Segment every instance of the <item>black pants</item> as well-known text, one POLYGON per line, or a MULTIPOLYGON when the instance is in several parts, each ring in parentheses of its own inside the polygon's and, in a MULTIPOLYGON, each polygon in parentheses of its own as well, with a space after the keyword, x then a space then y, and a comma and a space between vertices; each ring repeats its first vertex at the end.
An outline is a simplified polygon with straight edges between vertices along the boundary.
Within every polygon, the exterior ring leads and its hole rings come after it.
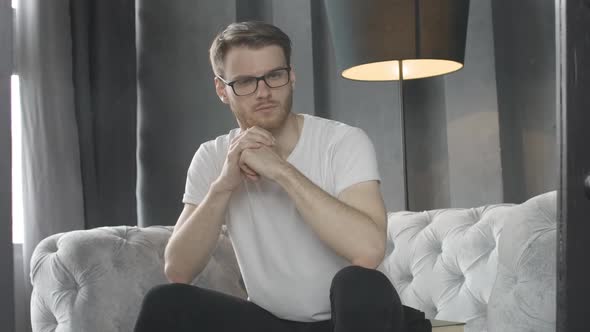
POLYGON ((330 291, 331 309, 331 320, 316 322, 299 322, 280 319, 252 302, 218 292, 185 284, 171 284, 158 286, 150 290, 144 299, 134 332, 170 331, 187 332, 259 332, 263 331, 280 332, 360 332, 411 332, 406 327, 402 306, 398 295, 386 276, 379 271, 355 266, 348 266, 337 273, 333 279, 330 291))

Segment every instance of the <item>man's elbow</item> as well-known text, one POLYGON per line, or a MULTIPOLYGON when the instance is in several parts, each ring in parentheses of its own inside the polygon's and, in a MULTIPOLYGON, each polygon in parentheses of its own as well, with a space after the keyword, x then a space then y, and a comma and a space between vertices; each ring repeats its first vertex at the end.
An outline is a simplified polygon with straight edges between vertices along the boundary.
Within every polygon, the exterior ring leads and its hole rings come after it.
POLYGON ((352 260, 352 264, 355 265, 370 269, 375 269, 382 263, 385 254, 385 250, 384 246, 377 246, 363 255, 360 256, 352 260))
POLYGON ((181 273, 170 264, 166 262, 164 270, 166 278, 172 283, 176 283, 189 284, 192 282, 193 278, 187 273, 181 273))
POLYGON ((379 259, 367 257, 366 258, 362 258, 356 259, 352 261, 352 265, 360 266, 369 269, 376 269, 381 263, 383 258, 379 259))

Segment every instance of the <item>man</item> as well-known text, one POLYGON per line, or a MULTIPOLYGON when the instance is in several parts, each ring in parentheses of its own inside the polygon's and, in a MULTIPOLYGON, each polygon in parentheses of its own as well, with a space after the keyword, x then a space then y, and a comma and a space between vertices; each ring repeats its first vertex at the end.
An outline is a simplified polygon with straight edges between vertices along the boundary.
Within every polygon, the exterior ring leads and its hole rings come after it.
POLYGON ((190 165, 183 201, 185 205, 165 251, 165 273, 172 284, 155 287, 145 298, 135 331, 337 331, 405 331, 400 300, 387 277, 375 269, 383 259, 386 245, 386 212, 380 191, 377 165, 373 144, 362 130, 334 121, 291 112, 296 75, 290 63, 291 43, 287 35, 275 26, 259 22, 232 23, 215 38, 210 49, 216 92, 222 102, 229 105, 240 127, 199 147, 190 165), (249 298, 245 300, 189 285, 207 264, 224 223, 228 228, 249 298))

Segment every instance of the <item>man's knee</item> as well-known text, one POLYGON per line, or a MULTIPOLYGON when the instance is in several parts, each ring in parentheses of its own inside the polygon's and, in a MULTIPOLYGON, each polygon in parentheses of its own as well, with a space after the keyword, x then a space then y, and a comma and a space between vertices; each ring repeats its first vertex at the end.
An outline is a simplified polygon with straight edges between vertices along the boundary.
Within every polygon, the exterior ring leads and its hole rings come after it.
POLYGON ((385 288, 392 289, 393 287, 387 276, 378 270, 365 268, 360 266, 351 265, 340 270, 334 277, 332 281, 332 288, 358 288, 359 286, 383 289, 385 288))
POLYGON ((377 304, 381 298, 383 303, 398 303, 400 306, 399 298, 393 286, 387 277, 380 271, 352 265, 342 269, 333 277, 331 288, 331 297, 336 298, 340 298, 346 302, 353 299, 356 304, 363 305, 370 303, 377 304))
POLYGON ((154 310, 159 311, 159 308, 169 308, 176 303, 182 302, 182 298, 187 296, 190 293, 194 292, 193 287, 196 287, 191 285, 176 283, 166 284, 158 285, 150 289, 146 294, 143 300, 142 306, 144 310, 154 310))
POLYGON ((348 266, 337 273, 333 279, 330 296, 332 311, 332 320, 335 327, 340 331, 357 331, 361 330, 372 331, 406 331, 403 315, 401 301, 389 279, 381 272, 377 270, 364 268, 359 266, 348 266))

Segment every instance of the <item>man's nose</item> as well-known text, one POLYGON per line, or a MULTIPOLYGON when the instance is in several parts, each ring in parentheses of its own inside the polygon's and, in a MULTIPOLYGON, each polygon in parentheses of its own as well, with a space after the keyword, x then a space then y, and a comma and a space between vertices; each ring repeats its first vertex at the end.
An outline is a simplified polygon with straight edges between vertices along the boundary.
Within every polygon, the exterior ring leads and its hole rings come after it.
POLYGON ((258 85, 256 93, 258 98, 264 98, 270 95, 270 88, 266 83, 264 80, 259 80, 257 83, 258 85))

